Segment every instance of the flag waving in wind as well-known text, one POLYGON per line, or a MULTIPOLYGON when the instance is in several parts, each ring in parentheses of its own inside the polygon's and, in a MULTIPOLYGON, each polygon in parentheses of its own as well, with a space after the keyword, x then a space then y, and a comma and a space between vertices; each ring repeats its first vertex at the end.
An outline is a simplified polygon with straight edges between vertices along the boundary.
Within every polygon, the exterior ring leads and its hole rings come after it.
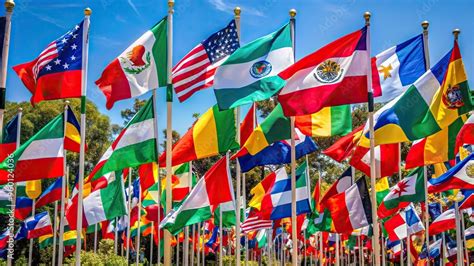
POLYGON ((13 69, 20 78, 27 89, 32 93, 31 102, 33 104, 46 100, 62 99, 67 98, 77 98, 81 96, 82 73, 83 68, 82 59, 83 39, 87 38, 88 31, 84 29, 84 22, 81 22, 65 34, 52 42, 43 50, 37 58, 30 62, 14 66, 13 69))

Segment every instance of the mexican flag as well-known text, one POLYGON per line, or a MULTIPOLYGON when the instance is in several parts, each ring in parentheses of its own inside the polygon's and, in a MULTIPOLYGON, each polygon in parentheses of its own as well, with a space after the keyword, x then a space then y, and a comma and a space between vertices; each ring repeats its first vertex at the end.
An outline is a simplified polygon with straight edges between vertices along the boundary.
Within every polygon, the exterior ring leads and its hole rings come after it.
POLYGON ((382 219, 387 217, 397 212, 399 209, 407 207, 411 202, 414 203, 424 201, 425 197, 424 184, 424 178, 423 167, 420 167, 409 173, 407 177, 402 180, 396 185, 390 189, 390 191, 384 198, 378 209, 377 213, 379 218, 382 219))
POLYGON ((130 121, 107 150, 89 175, 93 182, 108 173, 121 170, 130 167, 136 167, 143 164, 153 162, 157 160, 156 149, 156 137, 154 134, 154 118, 153 103, 151 97, 142 108, 130 121))
POLYGON ((144 34, 123 52, 106 67, 101 76, 95 83, 105 95, 107 101, 106 105, 107 109, 111 109, 116 101, 139 96, 153 89, 166 85, 167 81, 167 17, 165 17, 144 34))
POLYGON ((38 132, 16 150, 0 164, 0 184, 8 183, 8 173, 14 172, 14 182, 40 179, 47 178, 55 178, 64 174, 64 154, 63 150, 64 144, 64 123, 63 114, 60 114, 46 125, 38 132))
POLYGON ((198 182, 189 195, 180 206, 172 210, 162 221, 160 225, 160 229, 166 229, 172 234, 178 233, 183 227, 205 221, 209 219, 217 208, 220 206, 222 207, 223 222, 228 215, 235 215, 234 193, 231 178, 228 157, 224 156, 215 165, 211 167, 205 175, 198 182))
POLYGON ((290 25, 287 24, 275 32, 255 40, 241 47, 228 57, 222 65, 217 68, 214 80, 214 92, 220 109, 227 109, 254 102, 264 100, 269 98, 282 88, 285 82, 277 76, 279 72, 293 64, 294 60, 292 44, 290 32, 290 25))

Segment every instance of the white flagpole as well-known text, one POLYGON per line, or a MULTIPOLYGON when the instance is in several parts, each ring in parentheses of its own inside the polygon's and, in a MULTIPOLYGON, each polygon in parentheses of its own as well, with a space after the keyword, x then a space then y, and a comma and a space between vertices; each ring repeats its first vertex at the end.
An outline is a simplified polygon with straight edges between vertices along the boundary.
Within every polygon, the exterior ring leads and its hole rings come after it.
POLYGON ((372 215, 373 227, 373 243, 374 261, 374 265, 380 266, 380 246, 379 241, 380 237, 379 230, 379 224, 377 215, 376 190, 375 192, 376 180, 375 148, 374 131, 374 119, 373 115, 374 111, 373 96, 371 73, 370 40, 370 22, 371 12, 365 12, 364 14, 365 24, 367 28, 367 39, 366 43, 367 47, 367 61, 368 65, 367 72, 368 101, 368 109, 369 113, 368 116, 369 124, 370 146, 370 168, 371 192, 372 215))
POLYGON ((198 266, 200 265, 200 241, 201 235, 200 230, 201 224, 199 223, 196 224, 197 229, 197 233, 198 233, 197 238, 197 242, 196 243, 197 245, 196 254, 197 252, 196 257, 196 262, 198 266))
POLYGON ((219 209, 219 266, 223 266, 223 242, 222 244, 223 234, 222 217, 222 204, 219 209))
POLYGON ((130 246, 129 248, 130 241, 131 215, 132 207, 131 209, 132 195, 132 191, 133 191, 131 179, 132 179, 132 168, 129 168, 128 177, 128 218, 127 227, 126 246, 126 260, 128 264, 129 262, 129 252, 130 246))
MULTIPOLYGON (((297 226, 296 203, 296 154, 295 145, 296 147, 295 138, 295 116, 290 117, 291 131, 291 193, 291 219, 292 231, 291 233, 293 246, 292 253, 292 265, 295 266, 298 264, 298 251, 297 246, 298 242, 297 233, 297 226)), ((292 42, 293 56, 295 56, 295 22, 296 10, 292 8, 289 12, 290 18, 290 34, 292 42)))
POLYGON ((152 265, 153 265, 153 251, 154 247, 153 243, 154 231, 154 223, 152 220, 151 224, 151 228, 150 245, 150 260, 149 264, 152 265))
MULTIPOLYGON (((236 265, 239 266, 241 265, 241 249, 240 238, 241 230, 240 226, 241 216, 241 172, 240 164, 236 161, 236 216, 235 237, 236 239, 235 243, 236 247, 235 251, 236 261, 236 265)), ((241 11, 240 7, 234 7, 234 16, 236 27, 237 34, 239 38, 239 43, 241 36, 240 25, 241 11)), ((236 107, 235 110, 236 128, 237 132, 236 133, 236 140, 240 145, 240 107, 236 107)), ((246 252, 246 259, 248 258, 246 252)))
POLYGON ((139 191, 138 196, 138 217, 137 226, 138 224, 137 230, 136 249, 136 265, 138 266, 139 264, 140 247, 141 227, 141 219, 142 197, 142 193, 140 183, 138 186, 139 191))
POLYGON ((195 225, 191 225, 192 233, 192 235, 191 240, 192 238, 191 244, 191 248, 190 261, 190 265, 192 266, 194 265, 194 261, 195 251, 194 252, 195 244, 195 235, 196 237, 195 225))
POLYGON ((5 109, 6 83, 8 64, 9 49, 10 43, 11 21, 13 11, 15 4, 13 0, 6 0, 5 2, 6 16, 4 36, 2 51, 2 58, 0 72, 0 139, 2 139, 3 129, 4 111, 5 109))
MULTIPOLYGON (((161 179, 159 175, 159 139, 158 118, 158 114, 156 110, 157 103, 157 99, 156 88, 153 92, 152 101, 153 101, 154 119, 153 117, 154 125, 154 134, 156 139, 155 144, 156 148, 157 162, 156 161, 157 166, 156 173, 152 173, 154 177, 156 175, 158 178, 158 204, 157 202, 158 208, 157 216, 158 226, 161 220, 160 201, 161 197, 161 179)), ((159 229, 158 228, 157 235, 158 250, 157 253, 157 261, 158 265, 160 263, 161 253, 160 247, 161 243, 161 233, 159 229)), ((153 240, 153 235, 152 238, 153 240)))
POLYGON ((467 262, 466 265, 470 265, 469 258, 469 252, 467 248, 467 243, 465 231, 466 230, 465 225, 464 216, 463 211, 460 211, 461 228, 462 236, 462 240, 464 245, 463 252, 464 250, 464 255, 467 262))
POLYGON ((382 252, 382 265, 386 265, 386 243, 384 237, 381 238, 382 250, 381 248, 382 252))
POLYGON ((207 265, 205 263, 205 250, 204 235, 204 224, 206 223, 202 223, 203 227, 202 225, 202 232, 203 230, 202 234, 203 238, 202 249, 202 264, 203 266, 207 265))
POLYGON ((97 251, 97 228, 98 230, 97 226, 97 222, 94 226, 94 253, 98 252, 97 251))
MULTIPOLYGON (((172 86, 172 69, 173 35, 173 14, 174 0, 168 0, 167 36, 167 105, 167 117, 166 140, 166 210, 167 213, 171 211, 172 207, 172 144, 172 103, 173 97, 172 86)), ((171 265, 171 234, 166 229, 164 232, 164 265, 171 265)))
POLYGON ((179 257, 180 259, 179 250, 179 245, 180 247, 179 239, 179 235, 176 235, 177 244, 176 247, 176 265, 180 265, 180 264, 179 257))
POLYGON ((86 131, 86 102, 87 82, 88 60, 89 32, 90 20, 90 16, 93 11, 89 8, 85 8, 84 11, 83 38, 82 63, 81 100, 80 134, 80 146, 79 165, 78 194, 77 223, 76 231, 78 236, 76 240, 75 262, 76 266, 81 266, 81 261, 80 253, 81 251, 81 239, 83 208, 83 192, 85 164, 85 153, 86 131))
POLYGON ((53 228, 53 242, 52 261, 52 265, 57 265, 55 264, 56 260, 56 248, 57 240, 56 242, 58 223, 57 223, 58 205, 56 200, 54 203, 54 209, 53 228))
MULTIPOLYGON (((21 127, 22 113, 22 109, 20 106, 17 111, 18 120, 17 121, 17 126, 16 145, 16 149, 20 147, 21 141, 21 127)), ((16 182, 13 180, 8 179, 9 183, 11 182, 12 186, 11 211, 11 216, 10 218, 14 218, 15 214, 16 200, 16 182)), ((8 252, 7 257, 7 266, 11 266, 12 264, 13 257, 13 253, 8 252)), ((9 237, 13 237, 14 227, 14 219, 13 219, 13 223, 9 224, 10 235, 9 237)), ((9 239, 8 243, 9 241, 10 243, 10 238, 9 239)), ((12 241, 13 243, 14 245, 14 241, 12 241)), ((4 129, 0 130, 1 131, 4 129)))
POLYGON ((338 266, 340 265, 340 247, 339 238, 340 240, 339 234, 336 233, 335 235, 336 239, 335 257, 336 262, 335 265, 338 266))
POLYGON ((406 246, 407 252, 407 266, 411 266, 412 265, 411 256, 411 235, 407 233, 407 248, 406 246))
MULTIPOLYGON (((32 265, 32 261, 33 245, 33 238, 30 238, 29 241, 29 249, 28 262, 28 266, 30 266, 32 265)), ((32 206, 32 216, 35 216, 35 207, 36 199, 33 199, 32 206)))
POLYGON ((69 167, 65 165, 65 173, 63 177, 62 184, 61 195, 60 214, 59 235, 58 256, 58 265, 62 265, 63 263, 63 257, 64 253, 63 240, 65 221, 65 211, 66 193, 69 174, 69 167))
POLYGON ((114 254, 118 255, 117 247, 118 239, 118 229, 117 231, 118 227, 117 225, 118 223, 118 218, 114 218, 114 254))

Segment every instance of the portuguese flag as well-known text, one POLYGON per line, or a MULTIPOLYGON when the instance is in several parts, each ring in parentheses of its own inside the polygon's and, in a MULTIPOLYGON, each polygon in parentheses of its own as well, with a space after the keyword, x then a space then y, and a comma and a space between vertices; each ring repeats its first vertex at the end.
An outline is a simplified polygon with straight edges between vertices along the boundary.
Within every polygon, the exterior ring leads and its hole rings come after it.
POLYGON ((151 97, 142 108, 130 121, 107 150, 89 175, 93 182, 108 173, 121 170, 130 167, 136 167, 146 163, 157 161, 156 148, 156 137, 154 134, 154 117, 153 104, 151 97))
POLYGON ((107 66, 99 79, 95 82, 105 96, 107 101, 106 105, 107 109, 111 109, 116 101, 139 96, 153 89, 166 85, 167 81, 166 71, 167 63, 167 17, 165 17, 139 38, 107 66))
MULTIPOLYGON (((195 160, 214 156, 232 150, 238 149, 239 145, 236 141, 236 133, 237 131, 234 110, 228 110, 220 111, 216 104, 202 115, 181 139, 173 146, 172 153, 172 166, 195 160)), ((159 163, 161 167, 165 167, 166 163, 166 152, 163 152, 160 157, 159 163)))

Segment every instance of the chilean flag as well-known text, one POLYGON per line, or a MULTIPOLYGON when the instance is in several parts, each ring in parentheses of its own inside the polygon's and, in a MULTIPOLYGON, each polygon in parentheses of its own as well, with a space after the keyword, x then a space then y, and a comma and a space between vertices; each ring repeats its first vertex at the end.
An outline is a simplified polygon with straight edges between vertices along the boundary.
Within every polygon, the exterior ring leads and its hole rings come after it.
MULTIPOLYGON (((369 66, 370 56, 367 49, 367 26, 361 29, 342 37, 300 60, 283 71, 279 73, 279 77, 286 80, 286 84, 279 94, 278 99, 283 108, 284 114, 288 116, 306 115, 316 113, 324 107, 366 102, 368 98, 367 79, 369 66)), ((378 91, 374 95, 377 96, 382 92, 378 91)))
POLYGON ((441 192, 452 189, 474 189, 474 153, 471 153, 470 155, 450 169, 444 174, 437 178, 433 178, 428 181, 428 193, 436 193, 441 192))
POLYGON ((13 69, 20 78, 27 89, 32 93, 31 102, 33 105, 44 100, 49 100, 69 98, 77 98, 81 97, 82 73, 83 68, 82 63, 83 41, 87 39, 88 32, 84 30, 84 20, 72 29, 57 39, 52 42, 41 52, 37 58, 30 62, 14 66, 13 69))
POLYGON ((15 237, 15 241, 26 237, 28 239, 37 238, 45 235, 52 234, 53 231, 50 217, 48 212, 46 211, 35 215, 28 218, 23 221, 17 234, 15 237))
POLYGON ((453 209, 449 209, 443 213, 434 220, 429 227, 429 234, 430 236, 439 234, 448 230, 455 229, 456 226, 455 221, 455 210, 453 209))
POLYGON ((47 204, 57 201, 61 199, 62 185, 62 181, 63 177, 60 177, 45 190, 40 196, 37 200, 35 206, 37 208, 39 208, 47 204))

